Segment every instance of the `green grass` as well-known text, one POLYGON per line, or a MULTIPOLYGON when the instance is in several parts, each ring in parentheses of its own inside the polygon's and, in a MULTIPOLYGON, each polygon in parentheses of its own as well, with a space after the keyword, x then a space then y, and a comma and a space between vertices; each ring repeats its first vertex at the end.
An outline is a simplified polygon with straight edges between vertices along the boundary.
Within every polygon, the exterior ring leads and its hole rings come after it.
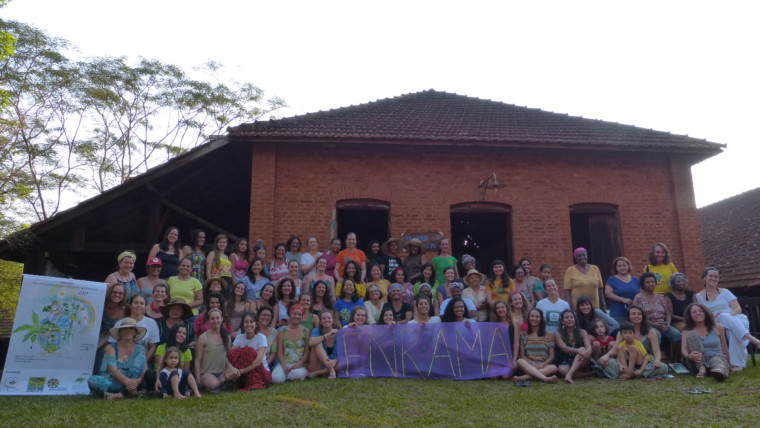
POLYGON ((90 397, 0 397, 0 425, 16 427, 59 426, 63 427, 96 426, 112 427, 129 426, 175 428, 230 426, 399 426, 561 426, 565 427, 584 426, 757 426, 760 368, 750 367, 720 384, 709 378, 701 379, 685 376, 653 382, 638 380, 623 382, 604 379, 580 379, 574 384, 545 385, 535 382, 529 388, 518 388, 506 381, 453 381, 382 379, 343 380, 331 381, 322 379, 276 385, 267 390, 243 393, 231 392, 180 401, 151 399, 110 402, 90 397), (682 391, 702 384, 713 389, 712 394, 690 395, 682 391))

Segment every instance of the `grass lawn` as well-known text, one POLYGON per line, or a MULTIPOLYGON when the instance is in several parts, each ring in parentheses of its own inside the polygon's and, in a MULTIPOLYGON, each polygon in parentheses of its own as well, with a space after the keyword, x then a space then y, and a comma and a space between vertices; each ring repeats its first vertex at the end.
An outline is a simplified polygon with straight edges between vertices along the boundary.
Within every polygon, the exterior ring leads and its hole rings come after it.
POLYGON ((243 393, 231 392, 180 401, 151 399, 110 402, 90 397, 0 397, 0 425, 12 427, 64 426, 140 427, 145 426, 166 428, 310 425, 339 426, 524 426, 529 427, 568 426, 758 426, 760 395, 760 369, 751 366, 720 384, 710 378, 700 379, 682 375, 677 378, 651 382, 637 380, 625 382, 594 378, 577 380, 575 384, 546 385, 535 382, 528 388, 517 388, 507 381, 456 381, 391 379, 335 380, 319 379, 273 386, 269 390, 243 393), (700 385, 712 388, 711 394, 691 395, 683 392, 700 385))

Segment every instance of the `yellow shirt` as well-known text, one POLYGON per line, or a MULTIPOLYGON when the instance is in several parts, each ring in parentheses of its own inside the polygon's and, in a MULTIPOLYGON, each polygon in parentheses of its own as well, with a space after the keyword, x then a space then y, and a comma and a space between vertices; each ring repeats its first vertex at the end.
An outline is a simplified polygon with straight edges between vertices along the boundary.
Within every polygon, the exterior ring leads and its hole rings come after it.
POLYGON ((599 308, 598 289, 604 286, 599 269, 594 265, 589 265, 588 273, 582 274, 574 265, 567 268, 564 277, 563 287, 567 290, 571 290, 572 301, 570 302, 574 311, 578 297, 583 296, 587 296, 591 301, 594 308, 599 308))
MULTIPOLYGON (((643 358, 644 361, 648 358, 648 354, 644 346, 641 341, 634 339, 634 343, 631 346, 635 347, 639 351, 643 358)), ((624 350, 628 351, 629 349, 629 345, 627 342, 623 341, 621 344, 621 346, 624 350)))
POLYGON ((657 284, 654 291, 659 294, 664 295, 671 291, 669 283, 670 276, 678 271, 673 263, 654 266, 650 264, 645 267, 644 272, 650 272, 654 274, 657 280, 657 284))

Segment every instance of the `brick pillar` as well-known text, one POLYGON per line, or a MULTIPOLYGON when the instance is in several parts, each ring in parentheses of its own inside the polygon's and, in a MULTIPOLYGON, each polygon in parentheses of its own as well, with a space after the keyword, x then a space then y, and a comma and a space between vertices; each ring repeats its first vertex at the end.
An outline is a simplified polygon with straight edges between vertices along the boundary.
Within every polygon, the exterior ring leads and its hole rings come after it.
POLYGON ((276 182, 276 161, 277 151, 275 145, 271 143, 253 143, 252 157, 251 188, 249 228, 250 234, 249 240, 252 244, 258 239, 263 239, 268 250, 268 258, 273 254, 274 236, 273 238, 276 182))
POLYGON ((691 165, 688 159, 670 158, 670 173, 672 193, 675 197, 673 203, 678 235, 678 250, 673 252, 673 262, 680 271, 686 274, 689 279, 689 287, 696 290, 702 290, 702 282, 700 278, 704 265, 704 254, 701 239, 701 230, 698 212, 696 206, 691 171, 691 165))

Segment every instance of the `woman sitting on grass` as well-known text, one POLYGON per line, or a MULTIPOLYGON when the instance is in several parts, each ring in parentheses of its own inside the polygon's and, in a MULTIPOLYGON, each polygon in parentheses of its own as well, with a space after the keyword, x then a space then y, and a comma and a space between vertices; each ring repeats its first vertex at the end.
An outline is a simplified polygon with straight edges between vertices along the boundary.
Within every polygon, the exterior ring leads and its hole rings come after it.
POLYGON ((268 388, 270 386, 272 379, 268 364, 266 359, 268 346, 267 338, 262 334, 257 331, 256 318, 255 314, 248 312, 243 317, 243 326, 244 332, 238 335, 235 339, 232 347, 227 353, 227 357, 233 367, 239 370, 239 374, 238 385, 242 391, 248 391, 268 388))
MULTIPOLYGON (((668 366, 661 363, 661 355, 658 337, 656 330, 650 327, 646 319, 642 308, 634 305, 629 308, 628 313, 628 321, 634 326, 634 338, 640 342, 650 357, 652 371, 644 373, 646 377, 655 377, 667 374, 668 366)), ((601 374, 609 378, 617 379, 620 373, 620 368, 615 357, 615 349, 613 348, 599 359, 598 363, 601 374)), ((618 343, 622 340, 622 335, 618 332, 616 339, 618 343)))
POLYGON ((529 313, 528 319, 529 327, 527 332, 521 332, 520 357, 517 361, 517 367, 525 374, 513 377, 514 382, 524 382, 530 379, 537 379, 547 383, 557 383, 558 379, 556 375, 558 368, 553 364, 554 360, 555 345, 552 335, 546 333, 546 324, 541 310, 536 309, 532 309, 529 313))
POLYGON ((591 375, 590 366, 591 353, 592 349, 589 337, 585 330, 579 328, 575 315, 571 310, 566 310, 561 313, 561 326, 555 334, 555 340, 558 349, 557 362, 558 370, 560 375, 564 376, 565 383, 573 383, 573 377, 583 377, 591 375))
MULTIPOLYGON (((508 304, 503 300, 497 299, 499 300, 494 301, 491 307, 491 311, 490 322, 500 323, 508 327, 508 332, 513 354, 513 361, 516 363, 520 356, 520 330, 513 327, 511 317, 510 310, 508 304)), ((553 334, 551 334, 552 338, 553 340, 553 334)))
POLYGON ((227 358, 227 352, 231 344, 230 337, 228 331, 222 327, 223 315, 221 309, 213 308, 206 313, 210 328, 199 337, 196 344, 195 375, 202 388, 213 393, 218 393, 223 385, 227 382, 237 380, 241 372, 232 366, 227 358))
POLYGON ((272 373, 272 383, 283 383, 288 380, 303 380, 308 376, 308 371, 305 366, 308 360, 310 350, 308 344, 310 333, 306 328, 300 325, 303 317, 303 309, 299 304, 295 304, 289 307, 288 322, 287 326, 278 333, 277 354, 278 365, 274 369, 272 373))
POLYGON ((136 321, 130 318, 124 318, 108 331, 117 342, 107 344, 105 348, 101 371, 101 375, 92 376, 88 380, 88 384, 92 393, 97 396, 102 396, 109 400, 115 400, 130 396, 137 396, 139 386, 143 380, 146 370, 145 348, 137 342, 145 336, 147 331, 144 327, 139 327, 136 321))
POLYGON ((703 378, 708 372, 719 381, 723 381, 728 378, 730 371, 728 346, 724 327, 716 323, 710 310, 701 304, 693 303, 685 309, 684 316, 686 325, 682 333, 685 338, 682 342, 682 354, 689 370, 696 373, 696 378, 703 378))
MULTIPOLYGON (((334 325, 333 315, 332 311, 326 310, 321 312, 319 316, 320 322, 319 327, 313 329, 309 341, 309 345, 312 351, 308 366, 309 368, 309 377, 313 378, 329 373, 328 379, 332 380, 336 378, 337 361, 337 350, 335 338, 338 331, 334 325)), ((344 284, 344 290, 346 290, 348 284, 344 284)))

